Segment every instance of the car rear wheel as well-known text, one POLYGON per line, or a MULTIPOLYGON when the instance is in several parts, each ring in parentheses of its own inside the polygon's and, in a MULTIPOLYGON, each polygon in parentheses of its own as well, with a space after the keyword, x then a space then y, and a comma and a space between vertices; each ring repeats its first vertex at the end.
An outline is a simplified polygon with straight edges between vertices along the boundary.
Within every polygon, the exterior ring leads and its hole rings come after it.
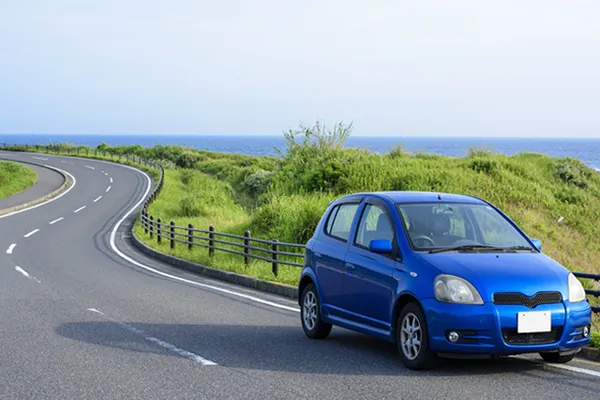
POLYGON ((576 354, 561 355, 557 352, 543 352, 545 353, 540 353, 540 355, 544 361, 551 363, 567 363, 573 360, 576 354))
POLYGON ((332 329, 332 325, 322 321, 320 310, 320 302, 315 285, 311 283, 304 288, 301 297, 301 319, 303 330, 308 337, 314 339, 323 339, 327 337, 332 329))
POLYGON ((408 369, 420 370, 432 368, 438 361, 437 354, 430 350, 428 340, 428 335, 426 321, 424 315, 419 306, 415 303, 409 303, 402 309, 396 323, 396 341, 398 350, 403 363, 408 369))

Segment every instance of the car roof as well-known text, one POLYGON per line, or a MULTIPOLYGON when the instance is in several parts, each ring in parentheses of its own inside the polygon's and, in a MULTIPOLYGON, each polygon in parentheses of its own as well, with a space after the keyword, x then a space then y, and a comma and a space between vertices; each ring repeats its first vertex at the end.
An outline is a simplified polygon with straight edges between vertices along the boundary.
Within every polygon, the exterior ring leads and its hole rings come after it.
POLYGON ((371 196, 385 198, 395 203, 400 204, 412 203, 429 202, 459 203, 486 204, 483 200, 471 196, 438 192, 427 192, 405 191, 388 191, 384 192, 372 192, 356 193, 345 197, 366 196, 371 196))

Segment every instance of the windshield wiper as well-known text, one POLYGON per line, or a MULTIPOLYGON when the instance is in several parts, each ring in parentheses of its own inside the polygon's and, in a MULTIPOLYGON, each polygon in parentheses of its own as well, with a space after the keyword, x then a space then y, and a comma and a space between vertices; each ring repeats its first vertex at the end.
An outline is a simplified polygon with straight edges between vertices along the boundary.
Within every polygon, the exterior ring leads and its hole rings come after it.
POLYGON ((464 251, 473 250, 481 250, 479 249, 488 250, 503 250, 504 248, 486 245, 460 245, 462 246, 457 246, 430 250, 428 253, 431 254, 445 252, 455 251, 459 251, 464 250, 464 251))
POLYGON ((535 250, 531 247, 529 246, 525 246, 520 245, 516 246, 504 247, 502 249, 507 251, 528 250, 532 251, 535 250))

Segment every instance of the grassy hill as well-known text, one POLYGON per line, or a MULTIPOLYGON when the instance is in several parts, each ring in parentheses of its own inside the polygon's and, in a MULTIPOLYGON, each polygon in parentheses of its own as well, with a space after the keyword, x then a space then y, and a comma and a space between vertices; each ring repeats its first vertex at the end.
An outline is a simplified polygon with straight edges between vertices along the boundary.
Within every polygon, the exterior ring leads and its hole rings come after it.
MULTIPOLYGON (((465 158, 453 158, 427 154, 408 154, 397 148, 387 154, 376 154, 364 149, 345 149, 343 145, 352 128, 341 124, 329 130, 318 124, 286 133, 287 149, 277 158, 234 155, 177 148, 158 151, 168 165, 164 190, 150 208, 149 213, 180 225, 191 223, 197 228, 206 229, 212 224, 219 231, 240 234, 248 228, 254 237, 299 243, 304 243, 311 236, 320 217, 330 201, 344 194, 361 191, 394 190, 434 191, 473 195, 487 200, 500 207, 531 236, 542 239, 544 252, 572 270, 590 272, 600 272, 597 261, 600 257, 600 175, 577 160, 568 158, 557 159, 538 154, 528 153, 506 156, 473 149, 465 158)), ((273 280, 268 264, 257 262, 247 270, 240 266, 241 258, 225 255, 209 260, 204 249, 191 252, 182 249, 173 251, 178 255, 227 269, 254 275, 273 280)), ((296 283, 298 271, 291 267, 276 280, 288 283, 296 283)), ((164 243, 161 250, 170 251, 164 243)), ((156 148, 146 151, 156 152, 156 148)))

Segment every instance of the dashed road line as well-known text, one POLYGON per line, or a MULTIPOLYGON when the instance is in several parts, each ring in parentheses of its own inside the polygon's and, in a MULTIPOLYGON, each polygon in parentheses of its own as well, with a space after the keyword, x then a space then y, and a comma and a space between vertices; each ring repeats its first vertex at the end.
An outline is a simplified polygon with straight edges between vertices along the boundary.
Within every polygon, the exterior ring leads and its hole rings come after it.
POLYGON ((49 159, 47 158, 33 156, 32 158, 34 159, 46 161, 49 159))
POLYGON ((41 283, 42 282, 38 279, 29 274, 29 273, 20 267, 19 266, 15 266, 15 270, 20 273, 27 278, 36 281, 37 283, 41 283))
POLYGON ((109 192, 111 190, 111 186, 108 186, 107 190, 106 188, 106 192, 109 192))
POLYGON ((16 246, 16 244, 11 244, 6 251, 6 254, 12 254, 13 251, 16 246))
POLYGON ((79 208, 74 211, 74 213, 77 213, 82 210, 86 208, 86 206, 83 206, 79 208))
POLYGON ((95 170, 95 167, 87 165, 85 165, 85 169, 86 168, 90 169, 95 170))
POLYGON ((112 177, 108 178, 110 179, 110 183, 113 183, 113 178, 112 177))
POLYGON ((16 265, 15 270, 23 275, 28 278, 30 278, 30 274, 18 266, 17 267, 16 265))
POLYGON ((133 326, 106 316, 103 312, 94 308, 88 308, 87 310, 103 316, 113 322, 130 332, 141 337, 147 341, 152 343, 166 350, 205 366, 213 366, 218 365, 214 362, 204 358, 197 354, 178 347, 173 344, 149 335, 143 331, 133 326))
POLYGON ((103 196, 100 196, 93 201, 95 203, 99 201, 102 197, 103 196))
POLYGON ((41 229, 35 229, 33 230, 25 235, 24 234, 24 238, 28 238, 30 237, 39 231, 41 229))
POLYGON ((59 217, 61 218, 58 218, 48 223, 51 225, 52 225, 64 219, 64 217, 59 217))

